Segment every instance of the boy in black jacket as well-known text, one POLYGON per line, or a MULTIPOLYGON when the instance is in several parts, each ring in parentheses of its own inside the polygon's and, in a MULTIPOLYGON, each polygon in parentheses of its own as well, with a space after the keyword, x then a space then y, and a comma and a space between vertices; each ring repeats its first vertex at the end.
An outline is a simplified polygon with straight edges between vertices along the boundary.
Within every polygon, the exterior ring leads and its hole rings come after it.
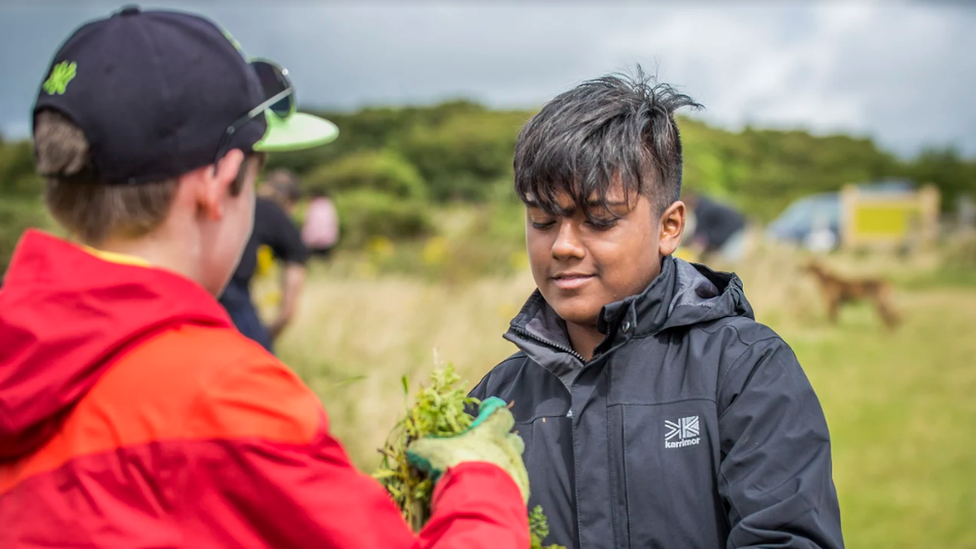
POLYGON ((532 486, 532 505, 541 504, 551 523, 550 543, 589 549, 617 547, 704 548, 761 547, 843 548, 838 501, 832 478, 828 429, 817 397, 789 346, 769 328, 756 322, 738 277, 672 258, 684 230, 686 207, 679 199, 682 167, 680 137, 672 115, 677 108, 699 106, 667 85, 653 85, 639 70, 635 79, 608 77, 590 81, 556 97, 523 127, 515 147, 515 187, 527 208, 526 237, 532 272, 538 287, 505 334, 521 350, 493 369, 471 393, 478 398, 495 395, 513 403, 517 429, 526 444, 525 458, 532 486))

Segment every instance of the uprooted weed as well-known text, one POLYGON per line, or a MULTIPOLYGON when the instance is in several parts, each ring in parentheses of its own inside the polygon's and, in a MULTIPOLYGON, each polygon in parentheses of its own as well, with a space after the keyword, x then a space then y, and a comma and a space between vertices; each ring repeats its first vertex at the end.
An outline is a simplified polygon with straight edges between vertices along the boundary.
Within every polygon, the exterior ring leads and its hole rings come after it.
MULTIPOLYGON (((432 372, 429 386, 420 386, 415 396, 413 405, 407 405, 405 416, 394 427, 380 451, 383 457, 379 468, 373 476, 381 482, 400 509, 405 521, 418 533, 430 518, 434 482, 429 476, 411 465, 407 458, 407 447, 413 441, 426 436, 448 437, 461 433, 470 426, 473 419, 466 411, 481 404, 477 399, 469 397, 462 389, 461 378, 449 364, 432 372)), ((555 545, 543 547, 542 542, 548 536, 549 528, 541 507, 537 506, 529 512, 530 537, 532 549, 565 549, 555 545)), ((405 396, 409 398, 410 390, 408 379, 404 376, 402 381, 405 396)))

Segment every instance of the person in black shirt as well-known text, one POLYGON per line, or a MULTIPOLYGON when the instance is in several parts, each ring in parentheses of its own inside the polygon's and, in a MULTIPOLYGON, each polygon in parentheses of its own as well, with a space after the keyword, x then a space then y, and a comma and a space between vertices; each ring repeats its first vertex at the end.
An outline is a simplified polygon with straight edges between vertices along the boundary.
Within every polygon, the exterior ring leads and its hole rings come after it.
POLYGON ((690 191, 685 194, 684 201, 693 213, 695 218, 695 226, 692 238, 693 246, 699 249, 702 262, 708 262, 711 258, 718 257, 726 261, 734 262, 742 259, 746 246, 746 234, 747 221, 744 215, 730 206, 716 201, 708 197, 690 191))
POLYGON ((308 252, 302 241, 300 232, 289 215, 301 195, 297 180, 289 171, 277 170, 269 174, 255 205, 254 228, 233 277, 219 300, 241 333, 263 345, 269 352, 273 352, 273 344, 293 317, 304 282, 308 252), (258 250, 263 245, 269 246, 276 260, 284 264, 281 301, 275 319, 267 326, 262 322, 252 301, 250 287, 257 268, 258 250))

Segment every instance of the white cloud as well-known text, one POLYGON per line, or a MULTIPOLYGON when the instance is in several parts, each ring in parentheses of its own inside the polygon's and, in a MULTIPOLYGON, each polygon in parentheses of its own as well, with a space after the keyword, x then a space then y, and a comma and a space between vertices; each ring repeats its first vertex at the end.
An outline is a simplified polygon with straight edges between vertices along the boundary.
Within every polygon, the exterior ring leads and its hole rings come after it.
POLYGON ((976 36, 962 30, 973 25, 973 12, 963 10, 962 17, 952 10, 915 5, 843 4, 829 3, 806 6, 735 6, 668 10, 664 17, 644 21, 642 26, 607 37, 606 49, 622 57, 635 52, 650 52, 663 61, 661 75, 666 80, 678 82, 706 105, 705 118, 736 128, 748 123, 781 127, 804 127, 820 132, 849 132, 875 135, 885 144, 908 152, 923 142, 936 143, 956 140, 971 152, 976 151, 976 139, 969 126, 951 120, 960 116, 973 121, 976 108, 969 99, 976 74, 976 60, 967 52, 976 51, 976 36), (937 107, 928 97, 936 90, 948 101, 937 107))
POLYGON ((815 128, 856 127, 864 123, 861 111, 853 98, 830 93, 824 88, 838 56, 828 37, 850 27, 867 12, 867 7, 843 11, 840 17, 827 17, 817 12, 829 9, 763 8, 716 8, 677 12, 638 31, 614 36, 610 43, 612 49, 622 55, 635 50, 654 52, 667 62, 661 77, 678 82, 705 104, 708 118, 735 126, 750 123, 785 125, 801 125, 815 128), (791 20, 797 31, 791 36, 783 36, 791 20), (831 21, 826 26, 821 19, 831 21))

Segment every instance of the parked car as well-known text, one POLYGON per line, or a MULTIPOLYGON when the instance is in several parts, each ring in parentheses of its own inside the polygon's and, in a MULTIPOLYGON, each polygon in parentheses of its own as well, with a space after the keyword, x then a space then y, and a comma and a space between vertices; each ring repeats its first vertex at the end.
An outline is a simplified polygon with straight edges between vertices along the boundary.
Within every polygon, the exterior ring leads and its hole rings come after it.
POLYGON ((767 238, 816 251, 830 251, 836 249, 840 242, 841 220, 840 193, 833 192, 813 195, 798 199, 789 205, 766 229, 767 238))
MULTIPOLYGON (((840 244, 843 225, 841 210, 841 196, 839 192, 827 192, 807 196, 796 200, 789 205, 766 229, 766 237, 771 240, 784 242, 813 251, 822 252, 835 250, 840 244)), ((884 180, 867 184, 858 185, 858 189, 863 193, 898 193, 914 190, 912 181, 902 180, 884 180)))

